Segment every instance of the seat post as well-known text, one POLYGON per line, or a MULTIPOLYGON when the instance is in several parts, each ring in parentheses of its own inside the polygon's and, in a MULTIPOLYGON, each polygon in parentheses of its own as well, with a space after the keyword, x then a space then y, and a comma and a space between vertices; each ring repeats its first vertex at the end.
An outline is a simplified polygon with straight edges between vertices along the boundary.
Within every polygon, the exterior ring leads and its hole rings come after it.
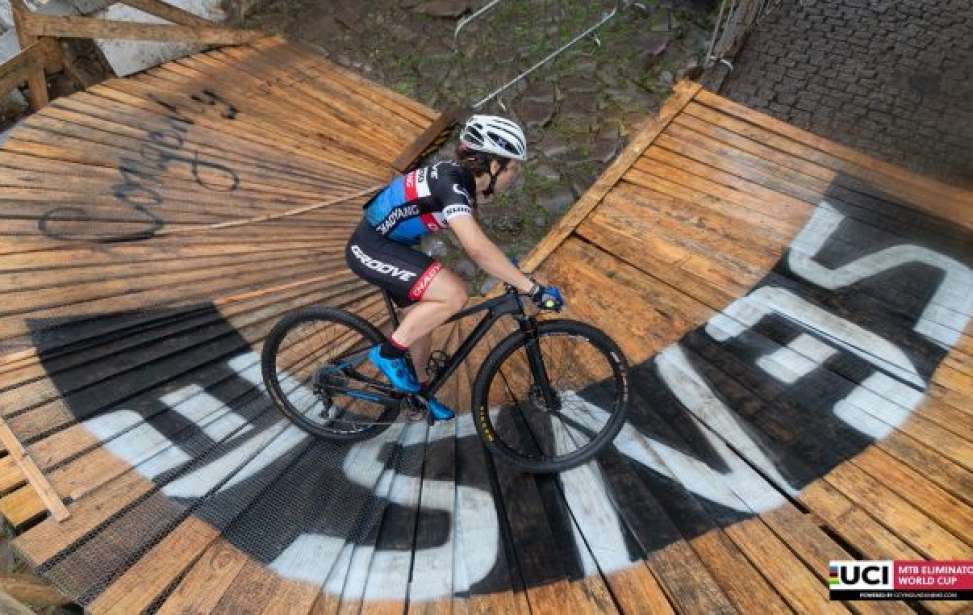
POLYGON ((387 290, 382 289, 382 293, 392 321, 393 325, 393 330, 399 326, 399 321, 396 308, 387 290))

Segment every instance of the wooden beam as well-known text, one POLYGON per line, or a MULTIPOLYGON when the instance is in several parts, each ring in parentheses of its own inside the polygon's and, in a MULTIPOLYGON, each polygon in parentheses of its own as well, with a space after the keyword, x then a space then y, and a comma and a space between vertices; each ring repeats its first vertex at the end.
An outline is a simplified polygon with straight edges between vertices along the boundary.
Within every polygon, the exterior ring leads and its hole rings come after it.
POLYGON ((29 46, 12 58, 0 65, 0 94, 4 94, 28 80, 35 72, 40 71, 43 76, 45 68, 52 71, 57 69, 57 56, 60 50, 55 40, 48 37, 44 37, 29 46))
POLYGON ((28 608, 4 591, 0 590, 0 612, 10 615, 33 615, 34 611, 28 608))
POLYGON ((26 24, 30 34, 34 36, 51 36, 69 38, 90 38, 120 40, 139 40, 192 42, 201 44, 232 45, 246 43, 266 36, 262 32, 250 30, 242 30, 213 26, 206 27, 162 24, 150 24, 69 16, 59 17, 32 14, 26 24))
MULTIPOLYGON (((32 15, 22 0, 11 0, 11 7, 20 48, 25 50, 37 41, 37 35, 30 32, 30 26, 32 15)), ((33 66, 27 74, 29 101, 33 110, 37 111, 46 105, 49 101, 46 79, 42 66, 33 66)))
POLYGON ((0 591, 4 591, 15 599, 25 603, 31 604, 38 608, 57 606, 69 604, 71 600, 62 594, 48 582, 32 574, 5 572, 0 572, 0 591))
POLYGON ((69 512, 54 489, 4 420, 0 418, 0 441, 19 466, 25 477, 55 519, 60 522, 70 517, 69 512))
POLYGON ((434 143, 443 132, 450 129, 462 116, 468 113, 469 109, 457 107, 451 107, 440 114, 392 163, 392 167, 401 173, 409 170, 427 148, 434 143))
POLYGON ((187 11, 160 1, 161 0, 121 0, 121 3, 153 15, 167 20, 175 24, 190 26, 213 27, 214 23, 187 11))

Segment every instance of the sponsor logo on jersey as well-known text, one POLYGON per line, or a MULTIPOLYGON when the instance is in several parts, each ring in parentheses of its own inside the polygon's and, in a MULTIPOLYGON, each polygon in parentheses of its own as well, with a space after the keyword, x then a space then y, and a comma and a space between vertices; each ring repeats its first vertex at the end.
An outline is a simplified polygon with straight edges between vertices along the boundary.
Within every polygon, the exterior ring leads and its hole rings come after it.
POLYGON ((417 275, 416 273, 406 270, 401 269, 393 265, 380 261, 369 256, 363 252, 357 244, 351 246, 351 251, 360 262, 366 267, 372 270, 401 280, 407 282, 417 275))
POLYGON ((473 215, 473 210, 468 205, 456 203, 444 207, 442 212, 444 219, 448 221, 452 217, 460 215, 473 215))
POLYGON ((431 194, 427 178, 426 168, 422 168, 411 172, 405 176, 405 193, 406 201, 412 201, 420 198, 427 197, 431 194))
POLYGON ((408 295, 411 300, 416 301, 421 299, 424 293, 443 266, 440 262, 436 261, 430 265, 422 275, 413 285, 410 289, 408 295))
POLYGON ((418 204, 409 205, 395 208, 389 214, 375 229, 383 235, 389 233, 396 224, 402 220, 409 217, 415 216, 419 214, 419 209, 418 204))

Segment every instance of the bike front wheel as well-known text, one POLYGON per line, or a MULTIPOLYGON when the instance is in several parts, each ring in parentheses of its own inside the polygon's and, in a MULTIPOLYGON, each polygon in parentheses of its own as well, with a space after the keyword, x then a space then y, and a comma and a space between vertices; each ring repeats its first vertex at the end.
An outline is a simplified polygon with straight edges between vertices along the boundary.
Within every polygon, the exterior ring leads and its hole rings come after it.
POLYGON ((505 338, 486 358, 473 386, 474 423, 480 436, 494 452, 523 470, 536 473, 555 473, 575 467, 589 460, 610 444, 623 425, 629 402, 628 364, 617 344, 601 331, 583 323, 567 320, 538 322, 536 339, 519 330, 505 338))

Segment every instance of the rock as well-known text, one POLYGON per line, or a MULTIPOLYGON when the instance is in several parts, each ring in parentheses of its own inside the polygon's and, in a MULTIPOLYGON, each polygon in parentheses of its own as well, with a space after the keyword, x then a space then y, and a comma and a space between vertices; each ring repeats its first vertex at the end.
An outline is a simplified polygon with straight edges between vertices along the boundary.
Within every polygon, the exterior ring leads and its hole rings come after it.
POLYGON ((571 147, 558 136, 552 132, 544 136, 542 142, 538 145, 538 149, 546 158, 555 159, 570 152, 571 147))
POLYGON ((642 49, 642 53, 647 57, 653 58, 662 55, 666 50, 670 44, 671 36, 669 32, 646 31, 640 32, 636 40, 638 47, 642 49))
POLYGON ((560 214, 571 206, 575 201, 575 196, 570 189, 562 186, 554 189, 551 193, 542 196, 538 198, 538 205, 545 211, 550 214, 560 214))
POLYGON ((499 280, 491 276, 486 279, 481 285, 478 292, 482 295, 486 295, 495 287, 499 284, 499 280))
POLYGON ((572 173, 571 180, 571 188, 576 198, 580 198, 589 188, 593 184, 597 178, 597 173, 591 170, 577 169, 572 173))
POLYGON ((572 75, 558 80, 558 88, 570 96, 570 94, 590 94, 598 92, 600 87, 597 81, 592 79, 588 76, 580 75, 572 75))
POLYGON ((453 63, 447 59, 439 57, 431 57, 421 64, 418 71, 422 81, 429 84, 435 84, 446 87, 451 87, 449 76, 454 67, 453 63))
POLYGON ((446 17, 455 18, 460 16, 471 8, 469 0, 428 0, 417 5, 412 8, 413 12, 439 17, 446 17))
POLYGON ((593 93, 569 93, 561 103, 559 109, 559 113, 563 115, 578 116, 582 118, 590 118, 594 120, 596 116, 598 96, 593 93))
POLYGON ((679 71, 678 70, 676 81, 685 79, 696 80, 703 74, 703 67, 694 61, 679 71))
POLYGON ((454 272, 462 278, 466 280, 472 279, 476 274, 478 270, 477 266, 471 261, 467 259, 462 259, 453 268, 454 272))
POLYGON ((5 122, 20 116, 29 109, 29 104, 25 97, 20 90, 15 88, 0 100, 0 117, 5 122))
POLYGON ((355 6, 350 3, 349 0, 340 0, 332 3, 333 16, 336 21, 353 32, 360 33, 363 31, 365 25, 362 16, 355 6))
POLYGON ((610 88, 617 88, 622 84, 621 79, 616 69, 610 66, 603 66, 596 73, 597 78, 606 86, 610 88))
POLYGON ((525 91, 521 94, 520 98, 525 101, 540 103, 544 103, 552 105, 555 103, 557 98, 555 88, 553 84, 542 82, 528 84, 525 91))
POLYGON ((617 139, 621 136, 620 123, 616 120, 609 120, 601 126, 596 134, 596 139, 617 139))
POLYGON ((673 73, 667 70, 665 70, 660 73, 659 78, 660 81, 671 87, 674 83, 675 79, 673 73))
POLYGON ((515 113, 523 125, 528 129, 540 128, 547 125, 553 117, 554 113, 554 108, 552 104, 546 103, 542 103, 525 100, 515 105, 515 113))
POLYGON ((591 152, 591 158, 599 161, 603 163, 607 163, 613 159, 618 153, 620 144, 617 138, 601 139, 596 140, 591 152))
POLYGON ((437 237, 430 237, 428 234, 423 242, 423 251, 428 255, 435 258, 445 256, 449 251, 449 245, 441 239, 437 237))
POLYGON ((61 73, 48 78, 48 92, 51 99, 69 95, 77 91, 74 81, 65 73, 61 73))
POLYGON ((554 181, 558 181, 561 177, 560 173, 556 170, 548 165, 544 164, 539 164, 532 167, 532 173, 546 180, 554 181))
POLYGON ((539 215, 534 217, 533 224, 537 227, 544 227, 546 224, 546 216, 539 215))
POLYGON ((574 65, 573 69, 576 74, 589 78, 593 77, 599 69, 597 62, 591 59, 581 59, 574 65))

